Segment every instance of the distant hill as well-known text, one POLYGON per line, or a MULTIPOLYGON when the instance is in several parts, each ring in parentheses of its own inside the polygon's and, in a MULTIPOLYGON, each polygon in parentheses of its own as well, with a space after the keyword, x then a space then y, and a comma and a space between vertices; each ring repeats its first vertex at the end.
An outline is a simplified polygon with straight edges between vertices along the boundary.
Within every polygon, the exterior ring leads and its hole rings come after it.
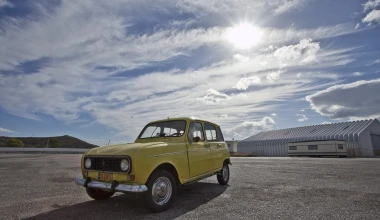
POLYGON ((52 139, 54 138, 61 142, 61 147, 59 148, 76 148, 89 149, 94 148, 99 146, 91 144, 79 139, 68 135, 63 135, 65 136, 47 137, 12 137, 0 136, 0 147, 7 147, 6 144, 8 140, 8 139, 13 138, 18 139, 22 141, 24 145, 23 147, 38 148, 43 148, 47 147, 47 143, 48 139, 52 139))

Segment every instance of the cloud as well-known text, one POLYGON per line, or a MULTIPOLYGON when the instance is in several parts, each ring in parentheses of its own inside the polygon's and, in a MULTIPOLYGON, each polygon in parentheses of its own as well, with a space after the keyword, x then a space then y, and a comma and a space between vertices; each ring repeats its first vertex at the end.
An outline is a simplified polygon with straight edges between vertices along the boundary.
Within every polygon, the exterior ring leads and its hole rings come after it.
POLYGON ((253 77, 241 78, 233 88, 235 88, 239 90, 246 90, 250 87, 249 86, 256 84, 260 84, 261 82, 261 78, 260 78, 256 76, 251 76, 253 77))
POLYGON ((360 23, 357 23, 355 27, 355 29, 356 31, 359 27, 360 29, 360 23))
POLYGON ((370 0, 364 4, 363 5, 363 12, 367 12, 368 11, 376 8, 376 7, 380 6, 380 0, 370 0))
POLYGON ((229 116, 227 114, 223 114, 219 117, 223 118, 227 118, 229 116))
POLYGON ((380 10, 374 10, 372 11, 365 16, 362 20, 362 22, 371 24, 372 22, 376 22, 380 24, 380 10))
POLYGON ((5 0, 0 0, 0 8, 5 6, 12 7, 13 6, 9 1, 5 0))
POLYGON ((328 116, 330 119, 357 118, 369 118, 380 117, 380 96, 376 95, 380 93, 380 79, 365 81, 363 80, 347 84, 336 85, 315 93, 306 97, 306 100, 310 103, 313 110, 324 116, 328 116))
POLYGON ((297 114, 297 116, 301 117, 297 120, 300 122, 303 122, 308 120, 308 118, 304 115, 300 114, 297 114))
POLYGON ((214 89, 209 89, 207 95, 206 95, 203 97, 198 99, 200 100, 207 104, 214 104, 222 102, 226 100, 229 100, 230 98, 229 96, 218 91, 214 89))
POLYGON ((320 50, 320 46, 318 42, 312 42, 312 39, 308 38, 309 39, 305 39, 301 40, 299 44, 286 46, 279 48, 274 52, 273 56, 285 61, 288 60, 299 60, 301 64, 302 63, 305 63, 314 62, 318 59, 316 57, 319 50, 320 50))
POLYGON ((235 59, 239 61, 244 62, 249 61, 250 58, 239 54, 236 54, 232 57, 235 59))
POLYGON ((277 124, 276 123, 273 118, 269 117, 265 117, 260 120, 256 121, 245 121, 242 123, 234 127, 230 130, 228 132, 229 135, 236 138, 237 137, 243 137, 243 138, 256 133, 273 129, 273 125, 277 124))
POLYGON ((3 133, 14 133, 16 132, 5 128, 0 127, 0 132, 3 133))
POLYGON ((322 122, 321 125, 330 124, 332 124, 332 122, 326 121, 324 122, 322 122))
POLYGON ((272 113, 271 116, 276 117, 278 115, 276 113, 272 113))
POLYGON ((268 73, 267 76, 267 80, 271 82, 273 82, 279 80, 280 76, 282 72, 279 70, 280 71, 268 73))
POLYGON ((277 14, 281 14, 285 12, 289 11, 293 9, 298 9, 304 5, 304 4, 308 2, 307 0, 288 0, 274 10, 275 13, 277 14))
POLYGON ((356 76, 362 76, 364 74, 361 72, 354 72, 353 75, 356 76))

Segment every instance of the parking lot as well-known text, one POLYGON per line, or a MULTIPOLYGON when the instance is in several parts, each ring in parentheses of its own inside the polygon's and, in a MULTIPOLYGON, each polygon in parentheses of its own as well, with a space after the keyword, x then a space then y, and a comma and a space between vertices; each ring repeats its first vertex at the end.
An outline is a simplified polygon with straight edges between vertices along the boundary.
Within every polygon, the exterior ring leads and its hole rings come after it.
POLYGON ((144 207, 143 202, 132 196, 119 193, 115 194, 111 199, 104 201, 93 201, 87 195, 83 187, 77 186, 74 182, 75 178, 80 176, 80 155, 41 155, 37 154, 9 155, 1 154, 0 159, 0 173, 1 177, 0 188, 0 219, 21 219, 25 218, 38 219, 298 219, 380 219, 380 158, 346 158, 232 158, 231 177, 228 187, 218 185, 215 176, 190 185, 179 188, 177 200, 171 210, 161 213, 149 213, 144 207))

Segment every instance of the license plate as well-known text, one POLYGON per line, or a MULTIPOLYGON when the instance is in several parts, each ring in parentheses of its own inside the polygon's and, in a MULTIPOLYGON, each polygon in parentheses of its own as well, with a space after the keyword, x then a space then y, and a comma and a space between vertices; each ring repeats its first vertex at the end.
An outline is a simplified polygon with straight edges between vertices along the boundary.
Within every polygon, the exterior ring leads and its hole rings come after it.
POLYGON ((113 174, 111 173, 107 173, 99 172, 98 175, 98 179, 104 181, 112 181, 113 179, 113 174))

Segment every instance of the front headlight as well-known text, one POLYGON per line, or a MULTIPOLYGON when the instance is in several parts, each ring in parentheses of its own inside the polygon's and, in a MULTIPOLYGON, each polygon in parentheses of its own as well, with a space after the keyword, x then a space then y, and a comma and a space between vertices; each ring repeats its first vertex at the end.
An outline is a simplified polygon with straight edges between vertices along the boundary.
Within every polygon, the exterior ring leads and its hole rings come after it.
POLYGON ((85 168, 89 169, 91 166, 91 159, 89 158, 88 157, 85 161, 85 168))
POLYGON ((128 171, 129 171, 130 167, 130 160, 126 158, 124 159, 122 159, 120 164, 121 170, 125 172, 128 171))

